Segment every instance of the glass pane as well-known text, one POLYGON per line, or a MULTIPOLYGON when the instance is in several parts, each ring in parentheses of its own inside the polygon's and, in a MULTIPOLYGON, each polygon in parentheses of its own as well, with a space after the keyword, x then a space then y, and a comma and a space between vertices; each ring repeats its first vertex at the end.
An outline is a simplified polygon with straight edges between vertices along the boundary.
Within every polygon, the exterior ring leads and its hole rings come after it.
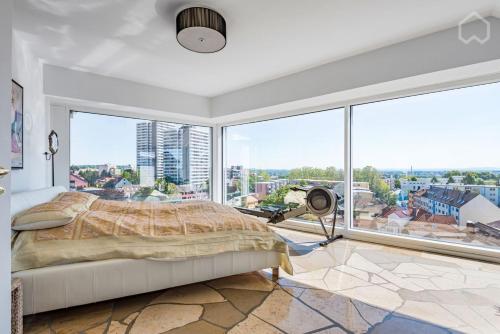
POLYGON ((140 201, 169 201, 173 202, 192 199, 205 200, 210 199, 211 161, 211 128, 156 121, 152 121, 79 112, 72 112, 71 123, 71 157, 70 186, 72 190, 91 192, 105 199, 140 201))
POLYGON ((493 247, 500 247, 500 156, 499 152, 500 138, 500 83, 491 84, 361 105, 352 108, 352 135, 354 228, 419 238, 425 238, 447 242, 493 247))
MULTIPOLYGON (((230 205, 251 208, 266 206, 283 206, 290 201, 285 198, 291 186, 303 186, 324 185, 338 192, 342 199, 340 204, 343 210, 343 202, 344 130, 344 108, 266 121, 233 126, 224 128, 224 140, 225 202, 230 205)), ((301 217, 307 221, 317 221, 317 216, 307 214, 301 217)), ((341 216, 339 224, 344 223, 341 216)))

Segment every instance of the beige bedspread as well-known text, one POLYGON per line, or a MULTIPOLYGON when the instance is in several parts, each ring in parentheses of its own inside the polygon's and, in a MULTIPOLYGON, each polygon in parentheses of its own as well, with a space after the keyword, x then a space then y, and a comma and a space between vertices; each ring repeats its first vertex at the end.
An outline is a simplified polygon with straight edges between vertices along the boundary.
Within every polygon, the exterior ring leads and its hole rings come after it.
POLYGON ((148 258, 171 260, 179 260, 191 257, 206 256, 235 251, 275 251, 281 253, 281 267, 291 275, 292 269, 288 256, 288 245, 264 223, 253 217, 243 214, 232 208, 211 202, 189 202, 178 204, 139 202, 124 202, 96 200, 88 211, 81 212, 70 224, 60 227, 34 231, 24 231, 19 234, 13 245, 12 254, 12 272, 16 271, 72 263, 119 258, 141 259, 148 258))

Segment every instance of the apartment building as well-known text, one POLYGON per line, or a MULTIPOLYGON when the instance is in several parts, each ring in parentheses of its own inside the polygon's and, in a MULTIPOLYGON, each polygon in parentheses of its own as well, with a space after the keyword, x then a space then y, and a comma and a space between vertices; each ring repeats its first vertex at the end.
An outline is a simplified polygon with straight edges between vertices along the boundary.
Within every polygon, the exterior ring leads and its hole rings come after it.
POLYGON ((166 177, 172 182, 179 184, 188 184, 192 187, 197 188, 205 184, 210 176, 210 133, 208 132, 199 130, 192 126, 179 126, 172 123, 152 121, 137 124, 137 165, 140 172, 141 180, 141 184, 144 182, 151 184, 155 180, 166 177))
POLYGON ((412 196, 413 200, 409 202, 417 209, 421 208, 430 213, 435 215, 452 216, 460 227, 465 227, 468 222, 479 222, 487 224, 494 221, 500 214, 500 208, 494 205, 483 196, 477 193, 466 190, 465 191, 437 186, 432 186, 428 189, 423 189, 417 192, 412 196))
POLYGON ((210 152, 210 133, 196 129, 195 127, 189 126, 182 126, 179 130, 179 144, 181 145, 182 161, 182 178, 184 182, 189 184, 192 188, 197 189, 206 186, 210 176, 211 167, 210 152))

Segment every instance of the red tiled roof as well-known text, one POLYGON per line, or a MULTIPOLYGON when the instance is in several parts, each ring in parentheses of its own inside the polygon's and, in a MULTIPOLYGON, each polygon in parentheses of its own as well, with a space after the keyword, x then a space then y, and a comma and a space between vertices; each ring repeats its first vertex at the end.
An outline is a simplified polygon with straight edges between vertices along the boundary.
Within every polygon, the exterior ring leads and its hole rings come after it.
POLYGON ((406 211, 400 208, 396 207, 387 207, 382 210, 381 217, 386 218, 388 218, 391 214, 395 214, 400 218, 405 218, 409 217, 409 216, 406 211))
POLYGON ((428 213, 424 213, 419 216, 416 217, 415 221, 422 222, 447 225, 452 225, 456 224, 456 220, 453 216, 443 215, 433 215, 428 213))
POLYGON ((77 174, 70 174, 70 179, 74 179, 79 180, 83 182, 87 182, 86 179, 85 179, 79 175, 77 174))

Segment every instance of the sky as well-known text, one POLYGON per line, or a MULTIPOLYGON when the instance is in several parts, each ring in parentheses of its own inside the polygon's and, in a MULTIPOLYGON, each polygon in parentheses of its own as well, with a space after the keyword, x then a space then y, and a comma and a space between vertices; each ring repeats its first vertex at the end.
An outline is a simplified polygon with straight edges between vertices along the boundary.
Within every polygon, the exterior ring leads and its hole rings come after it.
POLYGON ((228 127, 226 131, 225 154, 226 166, 241 165, 261 169, 288 169, 305 166, 318 167, 322 168, 332 166, 343 168, 344 154, 343 146, 344 138, 344 108, 267 121, 228 127))
POLYGON ((136 124, 145 121, 122 117, 104 116, 90 113, 74 112, 71 119, 70 138, 70 157, 72 165, 85 165, 104 164, 108 163, 118 165, 136 164, 136 124))
MULTIPOLYGON (((136 166, 136 127, 138 123, 150 122, 151 121, 123 117, 119 117, 81 112, 73 112, 71 120, 70 137, 70 155, 71 165, 96 165, 103 164, 126 165, 136 166)), ((177 128, 182 125, 173 123, 177 128)), ((208 132, 210 128, 205 128, 208 132)))
MULTIPOLYGON (((380 169, 435 169, 500 168, 500 83, 354 106, 352 124, 352 149, 353 168, 370 165, 380 169)), ((342 169, 344 165, 344 109, 336 109, 291 117, 228 127, 226 131, 225 151, 224 156, 226 166, 243 165, 250 168, 269 169, 288 169, 305 166, 320 167, 334 166, 342 169)), ((136 125, 140 120, 75 112, 71 121, 71 164, 136 164, 136 125)))

